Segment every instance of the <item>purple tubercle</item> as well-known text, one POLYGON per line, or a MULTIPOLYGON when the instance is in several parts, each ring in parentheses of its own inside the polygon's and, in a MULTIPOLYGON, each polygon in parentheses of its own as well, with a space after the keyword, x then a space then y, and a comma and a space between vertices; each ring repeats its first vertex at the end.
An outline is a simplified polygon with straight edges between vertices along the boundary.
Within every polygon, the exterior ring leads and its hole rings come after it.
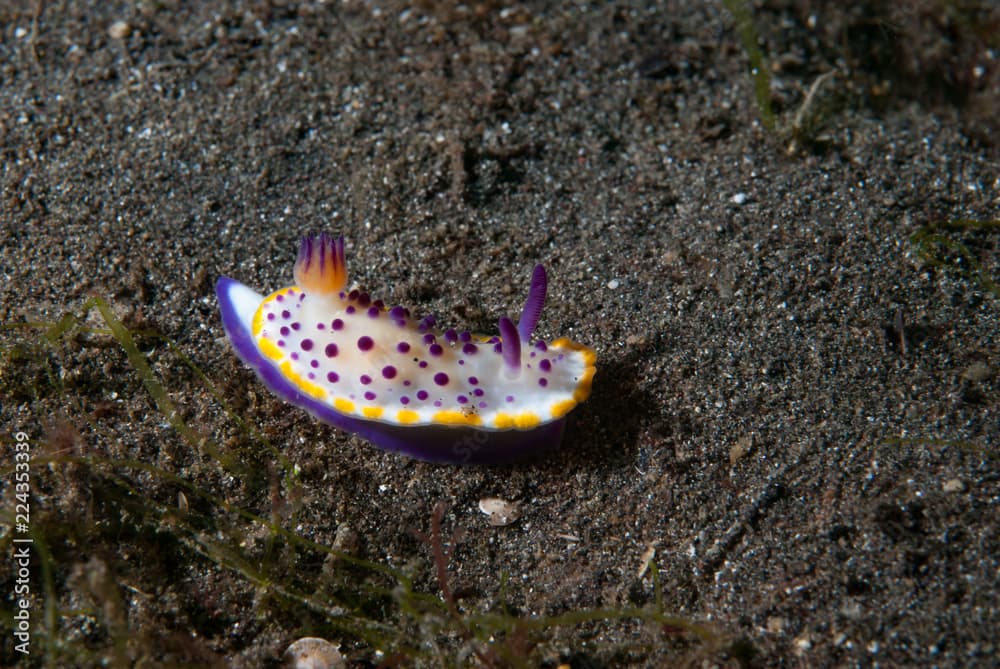
POLYGON ((441 356, 443 353, 443 347, 439 344, 435 343, 430 345, 428 352, 433 356, 441 356))
POLYGON ((397 371, 395 367, 391 365, 388 365, 382 368, 382 376, 386 379, 393 379, 397 375, 397 371))
POLYGON ((396 348, 399 353, 405 353, 409 352, 410 348, 410 344, 404 341, 398 343, 396 348))
POLYGON ((449 378, 447 374, 443 372, 439 372, 434 375, 434 381, 436 385, 442 386, 447 385, 449 381, 449 378))
POLYGON ((416 394, 417 399, 421 401, 425 400, 429 397, 429 393, 425 390, 420 389, 416 394))
POLYGON ((504 316, 499 319, 499 328, 503 342, 502 353, 506 367, 509 371, 516 372, 520 370, 521 362, 521 343, 518 329, 508 317, 504 316))
POLYGON ((458 334, 456 330, 452 329, 447 329, 444 334, 445 340, 450 343, 457 342, 458 338, 458 334))
POLYGON ((462 352, 467 355, 473 355, 477 353, 478 347, 474 344, 470 342, 463 345, 462 352))
POLYGON ((547 289, 547 279, 544 267, 539 264, 534 267, 531 279, 529 293, 523 308, 517 328, 521 340, 528 342, 532 333, 537 325, 544 305, 547 289))
POLYGON ((372 379, 369 375, 365 374, 362 374, 359 379, 361 384, 363 385, 367 385, 371 384, 372 380, 372 379))
POLYGON ((372 306, 368 309, 367 313, 370 318, 378 318, 381 312, 381 311, 377 306, 372 306))
POLYGON ((339 318, 335 318, 331 323, 331 328, 336 331, 342 330, 344 326, 344 322, 339 318))
POLYGON ((338 348, 336 344, 331 342, 325 346, 324 352, 327 357, 335 357, 338 353, 338 348))
POLYGON ((374 346, 374 342, 371 337, 366 335, 359 338, 357 342, 358 349, 364 352, 370 351, 374 346))

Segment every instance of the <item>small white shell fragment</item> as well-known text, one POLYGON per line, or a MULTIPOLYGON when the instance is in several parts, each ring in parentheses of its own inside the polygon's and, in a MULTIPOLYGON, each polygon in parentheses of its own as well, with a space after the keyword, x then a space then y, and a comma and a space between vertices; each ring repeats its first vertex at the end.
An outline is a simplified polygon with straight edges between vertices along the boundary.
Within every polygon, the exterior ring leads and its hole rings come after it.
POLYGON ((345 666, 343 657, 339 651, 339 647, 321 638, 309 637, 304 637, 292 643, 286 650, 283 656, 285 669, 340 669, 345 666))
POLYGON ((109 26, 108 31, 109 36, 115 39, 124 39, 130 36, 133 28, 125 21, 116 21, 109 26))
POLYGON ((479 499, 479 509, 482 513, 487 515, 489 524, 493 526, 506 526, 516 521, 520 516, 520 510, 518 504, 498 498, 490 497, 479 499))

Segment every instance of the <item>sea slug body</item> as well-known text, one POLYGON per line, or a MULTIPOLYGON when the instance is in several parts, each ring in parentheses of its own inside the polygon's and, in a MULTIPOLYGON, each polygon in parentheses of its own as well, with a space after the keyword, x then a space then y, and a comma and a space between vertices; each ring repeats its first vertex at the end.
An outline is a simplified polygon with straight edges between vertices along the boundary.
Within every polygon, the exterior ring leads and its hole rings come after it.
POLYGON ((596 360, 594 350, 564 338, 549 342, 530 339, 544 304, 548 278, 541 264, 533 270, 528 298, 517 325, 505 316, 499 319, 499 336, 485 336, 452 329, 438 330, 433 317, 416 318, 402 306, 389 307, 356 289, 348 289, 343 239, 324 234, 303 238, 294 271, 296 284, 264 296, 228 277, 220 277, 216 287, 225 330, 237 354, 277 395, 328 423, 364 437, 380 448, 426 461, 448 463, 502 463, 536 455, 560 444, 567 413, 589 396, 596 360))

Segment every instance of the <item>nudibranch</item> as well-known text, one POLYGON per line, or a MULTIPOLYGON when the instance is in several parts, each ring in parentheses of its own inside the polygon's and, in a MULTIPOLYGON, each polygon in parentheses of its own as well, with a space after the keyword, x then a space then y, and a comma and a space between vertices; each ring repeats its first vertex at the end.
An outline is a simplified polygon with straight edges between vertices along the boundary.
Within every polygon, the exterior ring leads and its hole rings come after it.
POLYGON ((546 272, 540 264, 534 268, 527 300, 516 325, 506 316, 499 318, 499 336, 483 336, 453 329, 438 330, 433 316, 417 318, 402 306, 389 306, 356 289, 348 289, 343 237, 324 235, 303 237, 294 269, 295 285, 277 290, 266 297, 227 276, 220 277, 216 288, 225 330, 238 356, 280 397, 331 425, 358 434, 381 448, 426 461, 448 463, 502 463, 533 455, 560 444, 567 413, 589 396, 597 356, 592 349, 564 338, 549 342, 530 338, 541 314, 547 288, 546 272))

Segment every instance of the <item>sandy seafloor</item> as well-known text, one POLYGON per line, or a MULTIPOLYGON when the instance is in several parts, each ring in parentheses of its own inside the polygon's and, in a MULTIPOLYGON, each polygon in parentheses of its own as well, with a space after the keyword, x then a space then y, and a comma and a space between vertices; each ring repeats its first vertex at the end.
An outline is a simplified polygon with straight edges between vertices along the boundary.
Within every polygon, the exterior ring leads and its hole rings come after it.
POLYGON ((1000 296, 977 273, 1000 277, 998 230, 942 228, 945 268, 923 259, 912 236, 929 224, 997 219, 1000 191, 995 109, 1000 96, 994 11, 918 2, 899 15, 874 2, 823 13, 805 3, 753 3, 779 128, 761 124, 745 48, 720 3, 451 5, 348 2, 22 2, 0 7, 0 145, 4 191, 0 208, 0 396, 4 444, 4 553, 13 554, 15 434, 24 431, 31 444, 32 653, 27 660, 12 649, 15 570, 0 569, 5 627, 0 663, 30 666, 278 666, 285 647, 300 636, 320 636, 338 643, 350 666, 514 665, 513 654, 530 653, 522 666, 995 666, 1000 615, 1000 467, 1000 296), (518 314, 533 264, 545 263, 551 287, 539 334, 570 337, 598 351, 592 398, 572 413, 561 450, 534 463, 492 468, 436 467, 382 452, 275 400, 231 352, 221 327, 212 285, 224 273, 265 292, 289 284, 298 238, 313 229, 345 235, 351 279, 386 301, 437 314, 439 323, 491 333, 500 314, 518 314), (445 503, 444 532, 466 528, 447 566, 460 616, 502 611, 521 619, 604 609, 657 611, 706 626, 708 638, 646 620, 595 622, 534 630, 523 643, 500 634, 481 642, 434 630, 447 613, 400 615, 390 594, 362 605, 343 594, 359 583, 394 584, 304 548, 234 511, 245 510, 303 538, 409 573, 418 592, 439 595, 431 551, 412 531, 427 531, 435 503, 445 503), (133 335, 151 374, 144 377, 95 310, 60 334, 17 323, 53 324, 101 296, 133 335), (291 591, 385 625, 377 642, 343 630, 329 615, 286 595, 291 591), (518 502, 520 518, 497 528, 476 508, 484 496, 518 502), (178 414, 165 416, 143 379, 161 383, 178 414))

